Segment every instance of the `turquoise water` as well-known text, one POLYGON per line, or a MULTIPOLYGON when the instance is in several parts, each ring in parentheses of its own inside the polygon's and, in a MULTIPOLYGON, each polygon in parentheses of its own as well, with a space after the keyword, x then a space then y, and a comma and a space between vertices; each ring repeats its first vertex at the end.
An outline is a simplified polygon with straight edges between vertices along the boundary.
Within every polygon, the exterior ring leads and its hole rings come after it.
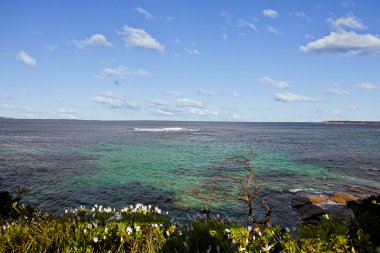
POLYGON ((194 212, 201 208, 201 203, 191 196, 192 189, 200 189, 202 192, 217 196, 212 206, 215 211, 237 217, 244 214, 244 207, 241 203, 231 200, 229 196, 239 188, 232 178, 242 178, 246 175, 242 164, 238 163, 234 157, 247 154, 251 146, 254 151, 251 164, 256 173, 262 193, 270 204, 278 221, 296 222, 297 218, 290 206, 291 191, 302 191, 322 193, 329 193, 344 189, 349 186, 359 186, 368 189, 380 189, 379 181, 380 155, 380 128, 375 126, 332 126, 307 123, 224 123, 190 122, 102 122, 80 121, 20 121, 14 120, 1 123, 0 190, 11 190, 23 185, 32 189, 26 200, 41 208, 58 213, 68 206, 101 204, 118 207, 128 204, 140 203, 157 205, 179 218, 188 212, 194 212))

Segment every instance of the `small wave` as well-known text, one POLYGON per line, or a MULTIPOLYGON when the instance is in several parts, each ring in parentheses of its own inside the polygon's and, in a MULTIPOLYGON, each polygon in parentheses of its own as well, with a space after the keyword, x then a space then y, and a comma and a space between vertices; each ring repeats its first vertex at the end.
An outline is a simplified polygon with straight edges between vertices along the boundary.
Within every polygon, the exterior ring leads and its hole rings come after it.
POLYGON ((293 189, 289 189, 289 192, 293 193, 302 192, 307 192, 318 193, 322 193, 322 191, 312 188, 297 188, 293 189))
POLYGON ((172 132, 189 131, 197 131, 199 130, 184 128, 176 127, 172 127, 170 128, 137 128, 133 129, 136 131, 145 132, 172 132))

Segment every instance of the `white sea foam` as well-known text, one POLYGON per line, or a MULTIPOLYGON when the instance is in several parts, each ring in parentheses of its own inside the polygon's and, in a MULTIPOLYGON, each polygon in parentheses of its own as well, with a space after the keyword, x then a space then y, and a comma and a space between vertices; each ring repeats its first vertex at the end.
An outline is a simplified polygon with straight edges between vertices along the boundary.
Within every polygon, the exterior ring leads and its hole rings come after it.
POLYGON ((194 129, 183 128, 179 127, 170 127, 168 128, 137 128, 133 129, 136 131, 145 132, 172 132, 189 131, 198 131, 194 129))
POLYGON ((307 192, 318 193, 322 193, 322 191, 312 188, 297 188, 293 189, 289 189, 289 192, 293 193, 302 192, 307 192))

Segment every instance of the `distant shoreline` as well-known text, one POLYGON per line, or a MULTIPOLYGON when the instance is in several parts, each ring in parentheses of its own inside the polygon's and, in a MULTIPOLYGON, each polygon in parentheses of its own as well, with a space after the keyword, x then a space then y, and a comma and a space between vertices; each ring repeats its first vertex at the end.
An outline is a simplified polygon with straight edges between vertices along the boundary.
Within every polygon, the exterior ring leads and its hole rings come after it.
POLYGON ((380 121, 323 121, 320 123, 325 124, 362 124, 360 125, 367 124, 365 125, 374 124, 380 124, 380 121))

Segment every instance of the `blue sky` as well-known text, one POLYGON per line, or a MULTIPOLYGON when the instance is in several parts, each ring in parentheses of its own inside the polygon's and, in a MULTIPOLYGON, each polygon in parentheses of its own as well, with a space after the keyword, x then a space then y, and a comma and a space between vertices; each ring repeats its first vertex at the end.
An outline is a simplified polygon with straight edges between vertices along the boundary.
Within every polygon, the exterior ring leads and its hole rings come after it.
POLYGON ((340 0, 336 1, 270 1, 266 0, 242 1, 52 1, 0 1, 0 29, 3 34, 0 41, 0 116, 18 118, 88 119, 95 120, 204 120, 227 121, 310 121, 333 120, 380 120, 380 2, 375 0, 363 1, 340 0))

